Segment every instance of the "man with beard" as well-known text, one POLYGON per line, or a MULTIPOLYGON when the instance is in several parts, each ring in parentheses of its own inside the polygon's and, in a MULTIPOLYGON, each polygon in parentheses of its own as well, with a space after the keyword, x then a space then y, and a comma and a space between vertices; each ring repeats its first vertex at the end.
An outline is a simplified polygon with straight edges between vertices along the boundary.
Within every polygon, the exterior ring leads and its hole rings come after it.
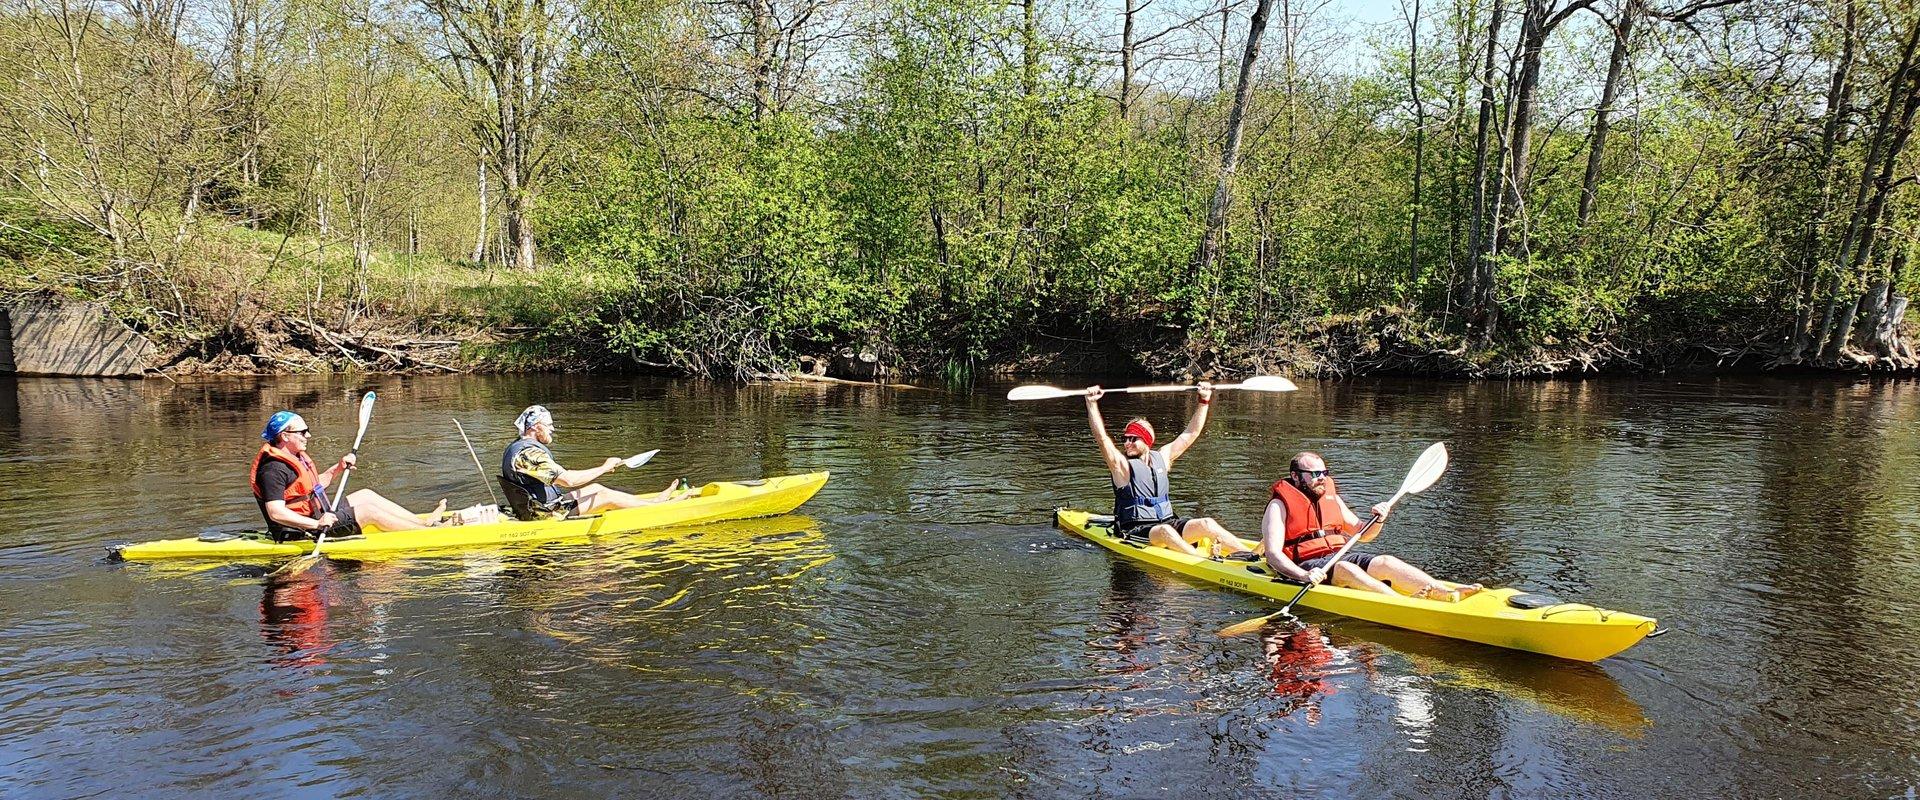
MULTIPOLYGON (((1329 578, 1328 569, 1339 549, 1356 535, 1365 543, 1378 535, 1377 525, 1363 531, 1360 520, 1340 496, 1321 455, 1304 451, 1292 458, 1288 476, 1272 484, 1271 498, 1262 521, 1262 538, 1266 562, 1280 577, 1315 585, 1329 578)), ((1393 586, 1406 587, 1411 597, 1456 602, 1483 590, 1478 583, 1453 588, 1394 556, 1372 553, 1354 548, 1331 570, 1334 586, 1365 589, 1391 595, 1399 594, 1393 586)), ((1384 523, 1391 509, 1385 504, 1377 504, 1369 510, 1384 523)))

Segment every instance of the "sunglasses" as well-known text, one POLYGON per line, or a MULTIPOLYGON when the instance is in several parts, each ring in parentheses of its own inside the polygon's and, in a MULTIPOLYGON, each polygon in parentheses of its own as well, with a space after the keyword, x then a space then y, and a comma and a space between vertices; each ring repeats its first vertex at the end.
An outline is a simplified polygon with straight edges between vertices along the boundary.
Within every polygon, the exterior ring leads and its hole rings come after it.
POLYGON ((285 434, 296 434, 306 436, 310 435, 310 429, 300 429, 296 430, 288 430, 282 432, 285 434))
POLYGON ((1124 442, 1142 442, 1144 440, 1137 436, 1131 435, 1123 435, 1122 440, 1124 442))
POLYGON ((1306 470, 1294 469, 1293 472, 1309 480, 1314 480, 1324 477, 1329 474, 1329 470, 1324 469, 1318 470, 1306 470))

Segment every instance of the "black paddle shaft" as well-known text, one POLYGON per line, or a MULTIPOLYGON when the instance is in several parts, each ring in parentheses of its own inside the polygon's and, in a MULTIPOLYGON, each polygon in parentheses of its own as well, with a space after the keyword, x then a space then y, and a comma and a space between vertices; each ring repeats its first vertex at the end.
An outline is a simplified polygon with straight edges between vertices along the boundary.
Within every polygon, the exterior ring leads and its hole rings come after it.
MULTIPOLYGON (((1327 576, 1326 580, 1331 580, 1334 569, 1340 561, 1361 539, 1367 532, 1381 521, 1381 517, 1376 514, 1350 539, 1338 550, 1325 569, 1327 576)), ((1298 602, 1313 585, 1309 583, 1302 586, 1295 596, 1290 600, 1277 612, 1273 616, 1289 613, 1291 608, 1298 602)))

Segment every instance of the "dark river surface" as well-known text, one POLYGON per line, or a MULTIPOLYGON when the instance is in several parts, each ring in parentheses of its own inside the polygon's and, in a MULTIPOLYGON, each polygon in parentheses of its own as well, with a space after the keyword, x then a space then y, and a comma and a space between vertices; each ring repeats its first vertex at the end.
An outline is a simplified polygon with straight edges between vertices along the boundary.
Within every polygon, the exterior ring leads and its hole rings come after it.
MULTIPOLYGON (((214 382, 0 379, 0 797, 1914 797, 1920 767, 1920 384, 1771 378, 1658 377, 1529 383, 1307 382, 1293 395, 1220 394, 1208 432, 1174 472, 1178 510, 1254 531, 1268 485, 1300 448, 1323 451, 1351 499, 1384 500, 1428 442, 1447 441, 1453 467, 1431 491, 1407 499, 1377 545, 1444 576, 1513 585, 1658 617, 1671 632, 1593 666, 1409 633, 1309 611, 1258 636, 1222 641, 1213 631, 1274 606, 1143 569, 1051 528, 1055 506, 1110 508, 1111 496, 1078 399, 1011 404, 1001 384, 963 393, 814 385, 735 386, 653 379, 524 376, 214 382), (353 481, 418 509, 488 497, 451 421, 461 419, 492 470, 519 408, 540 401, 558 415, 558 457, 574 466, 661 447, 651 465, 606 479, 620 488, 831 469, 832 482, 793 516, 536 547, 324 564, 294 580, 264 578, 270 563, 111 563, 108 545, 258 525, 244 476, 266 414, 284 406, 306 414, 323 464, 350 446, 357 394, 373 388, 381 398, 353 481)), ((1109 423, 1143 412, 1169 437, 1191 408, 1192 395, 1109 396, 1109 423)))

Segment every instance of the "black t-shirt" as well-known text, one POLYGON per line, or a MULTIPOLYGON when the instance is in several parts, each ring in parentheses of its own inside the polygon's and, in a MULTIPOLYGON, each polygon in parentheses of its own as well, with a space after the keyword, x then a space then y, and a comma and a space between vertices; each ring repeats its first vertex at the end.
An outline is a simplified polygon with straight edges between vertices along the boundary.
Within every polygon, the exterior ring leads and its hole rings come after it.
MULTIPOLYGON (((268 500, 284 498, 287 489, 297 481, 297 475, 293 468, 277 459, 262 458, 256 478, 256 483, 268 500)), ((277 523, 266 516, 266 501, 257 498, 257 503, 271 533, 277 538, 283 539, 294 536, 313 537, 319 532, 292 528, 277 523)), ((339 535, 341 528, 358 528, 347 503, 341 503, 335 514, 341 520, 329 535, 339 535)), ((326 508, 323 500, 316 507, 313 517, 317 519, 326 508)))

